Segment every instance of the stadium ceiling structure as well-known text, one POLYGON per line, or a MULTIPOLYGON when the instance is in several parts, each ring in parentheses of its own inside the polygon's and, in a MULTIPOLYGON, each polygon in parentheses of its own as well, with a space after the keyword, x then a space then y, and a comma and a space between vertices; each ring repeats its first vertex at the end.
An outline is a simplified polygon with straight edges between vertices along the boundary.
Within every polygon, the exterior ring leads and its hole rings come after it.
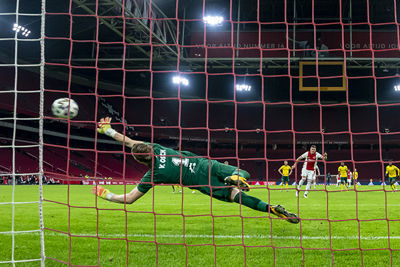
MULTIPOLYGON (((205 28, 201 20, 203 5, 194 1, 179 1, 179 7, 175 6, 177 1, 173 0, 164 1, 134 0, 104 0, 98 2, 98 9, 99 23, 106 27, 132 47, 125 55, 125 62, 135 62, 134 66, 127 68, 139 69, 150 64, 150 59, 153 70, 176 70, 177 62, 181 71, 203 71, 206 63, 209 69, 231 69, 233 58, 235 62, 235 68, 240 74, 240 69, 245 69, 248 73, 266 67, 287 69, 288 65, 297 68, 296 62, 303 60, 314 60, 315 57, 309 57, 301 56, 299 52, 291 51, 289 57, 250 57, 210 57, 205 61, 204 57, 198 58, 189 56, 192 47, 191 38, 193 32, 202 32, 205 28), (125 25, 120 17, 123 9, 127 19, 125 25), (177 22, 176 16, 187 21, 177 22), (152 21, 147 20, 151 12, 152 21), (152 50, 148 44, 151 40, 152 50)), ((300 0, 286 1, 247 1, 245 6, 240 0, 232 0, 232 20, 229 19, 230 10, 219 9, 226 1, 215 0, 205 2, 205 12, 216 12, 225 16, 225 25, 214 29, 208 26, 207 31, 213 32, 224 31, 233 31, 234 39, 239 39, 241 34, 250 31, 282 30, 295 34, 296 32, 331 31, 337 30, 351 32, 356 30, 369 31, 397 31, 399 18, 394 18, 393 1, 389 0, 379 1, 369 1, 369 17, 366 11, 366 2, 358 0, 331 1, 327 0, 309 1, 300 0), (257 4, 260 12, 257 18, 257 4), (282 24, 286 15, 286 25, 282 24)), ((321 57, 317 60, 346 60, 347 68, 370 68, 374 64, 376 68, 389 69, 400 69, 400 63, 397 58, 373 56, 360 58, 350 53, 344 57, 321 57)), ((103 49, 104 56, 98 59, 101 63, 111 65, 120 64, 123 46, 110 45, 108 49, 103 49)), ((97 1, 87 0, 73 0, 72 14, 95 15, 97 1)), ((74 34, 84 34, 95 30, 96 25, 90 23, 82 26, 82 30, 74 34)), ((87 53, 91 57, 73 59, 74 62, 88 62, 97 60, 95 53, 87 53)))
MULTIPOLYGON (((175 71, 193 73, 232 73, 240 75, 252 74, 287 75, 288 71, 298 72, 300 61, 315 60, 315 56, 310 56, 297 47, 297 42, 308 39, 310 45, 307 49, 313 50, 321 33, 323 38, 331 33, 344 33, 350 36, 354 33, 367 35, 372 39, 375 33, 390 33, 398 52, 399 40, 399 6, 395 7, 393 0, 343 0, 339 1, 321 0, 271 0, 267 1, 249 0, 244 4, 243 0, 222 1, 218 0, 203 1, 185 0, 151 0, 72 0, 71 6, 65 1, 54 0, 46 2, 46 36, 56 36, 66 40, 46 40, 46 63, 72 64, 77 67, 74 73, 74 82, 89 87, 88 78, 84 68, 78 70, 79 66, 95 66, 128 70, 175 71), (217 14, 225 18, 223 24, 215 28, 205 25, 202 20, 204 15, 217 14), (268 47, 269 38, 283 38, 283 48, 277 49, 268 47), (214 37, 224 33, 232 43, 219 50, 213 46, 223 45, 226 40, 220 41, 214 37), (224 50, 224 56, 206 55, 207 50, 212 51, 216 54, 224 50), (240 46, 247 38, 251 39, 250 46, 240 46), (73 45, 68 44, 68 40, 74 40, 73 45), (250 49, 255 54, 247 56, 250 49), (199 44, 196 40, 206 40, 199 44)), ((334 51, 329 57, 318 56, 318 61, 343 61, 349 71, 354 70, 370 76, 373 68, 376 72, 376 76, 395 76, 400 74, 400 65, 399 56, 394 52, 382 56, 388 49, 373 53, 372 49, 361 56, 356 46, 352 52, 353 38, 349 38, 349 46, 344 53, 342 48, 327 46, 334 51)), ((47 67, 46 76, 67 80, 68 74, 47 67)), ((99 86, 115 92, 120 88, 114 85, 112 78, 107 81, 99 81, 99 86)), ((33 50, 23 52, 28 55, 19 59, 28 62, 38 54, 33 50)), ((5 45, 0 52, 3 58, 11 57, 5 45)), ((135 84, 136 92, 149 90, 145 85, 135 84)), ((374 45, 371 40, 363 40, 368 45, 374 45)), ((32 35, 36 27, 32 26, 32 35)), ((149 73, 142 73, 148 78, 149 73)))

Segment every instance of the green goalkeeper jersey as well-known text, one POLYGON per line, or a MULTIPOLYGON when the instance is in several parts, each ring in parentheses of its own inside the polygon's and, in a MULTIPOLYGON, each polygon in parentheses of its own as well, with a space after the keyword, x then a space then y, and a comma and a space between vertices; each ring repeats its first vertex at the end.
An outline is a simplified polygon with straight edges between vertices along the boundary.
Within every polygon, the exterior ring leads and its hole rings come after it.
POLYGON ((153 146, 154 164, 150 169, 143 177, 138 185, 138 190, 143 193, 145 193, 152 188, 152 184, 159 184, 163 183, 170 184, 196 185, 203 184, 204 178, 209 176, 210 171, 210 167, 216 163, 216 161, 200 157, 193 153, 186 151, 181 151, 181 152, 168 148, 155 143, 148 143, 153 146))

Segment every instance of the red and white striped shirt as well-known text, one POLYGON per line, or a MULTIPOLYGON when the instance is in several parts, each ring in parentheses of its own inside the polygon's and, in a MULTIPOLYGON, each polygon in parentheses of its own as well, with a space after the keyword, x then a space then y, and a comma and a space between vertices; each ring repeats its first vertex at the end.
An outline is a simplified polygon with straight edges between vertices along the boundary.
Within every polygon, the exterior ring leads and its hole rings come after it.
POLYGON ((300 159, 304 159, 305 161, 303 167, 303 169, 314 171, 316 167, 317 161, 319 159, 323 159, 323 157, 320 153, 316 152, 317 153, 312 154, 308 151, 301 155, 300 159))

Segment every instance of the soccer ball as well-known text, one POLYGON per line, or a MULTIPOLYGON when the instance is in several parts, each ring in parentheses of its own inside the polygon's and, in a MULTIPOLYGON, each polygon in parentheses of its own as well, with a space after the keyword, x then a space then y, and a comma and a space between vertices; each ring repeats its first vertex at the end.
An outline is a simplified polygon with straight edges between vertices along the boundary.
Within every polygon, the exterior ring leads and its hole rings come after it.
POLYGON ((52 112, 56 117, 61 118, 67 118, 71 119, 77 116, 78 114, 79 109, 78 105, 73 99, 65 98, 59 98, 54 101, 51 106, 52 112))

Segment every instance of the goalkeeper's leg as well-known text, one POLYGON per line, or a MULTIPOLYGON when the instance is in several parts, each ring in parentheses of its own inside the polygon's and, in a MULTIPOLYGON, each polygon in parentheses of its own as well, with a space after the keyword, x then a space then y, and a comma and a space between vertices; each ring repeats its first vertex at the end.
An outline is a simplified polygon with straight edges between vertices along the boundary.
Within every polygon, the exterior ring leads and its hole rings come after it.
POLYGON ((273 206, 272 206, 265 202, 257 198, 248 195, 242 192, 241 191, 240 193, 238 189, 232 189, 231 194, 231 200, 232 200, 237 203, 241 204, 250 208, 256 210, 264 212, 269 212, 277 216, 286 220, 291 223, 295 223, 295 224, 299 223, 299 220, 296 214, 288 212, 285 208, 279 205, 273 206))

